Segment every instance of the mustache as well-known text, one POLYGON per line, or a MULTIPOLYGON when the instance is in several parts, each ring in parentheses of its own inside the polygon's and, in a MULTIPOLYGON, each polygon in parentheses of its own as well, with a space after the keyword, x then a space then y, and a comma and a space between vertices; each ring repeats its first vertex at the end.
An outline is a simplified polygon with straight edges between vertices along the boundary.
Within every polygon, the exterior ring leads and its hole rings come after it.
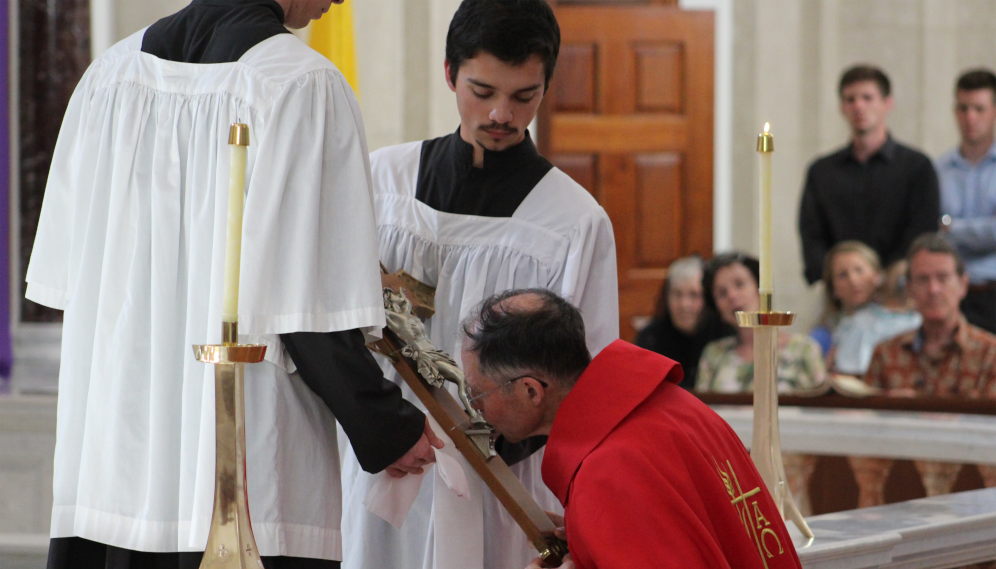
POLYGON ((487 125, 483 125, 479 127, 479 130, 484 130, 504 132, 513 133, 517 132, 517 129, 506 124, 494 122, 487 125))

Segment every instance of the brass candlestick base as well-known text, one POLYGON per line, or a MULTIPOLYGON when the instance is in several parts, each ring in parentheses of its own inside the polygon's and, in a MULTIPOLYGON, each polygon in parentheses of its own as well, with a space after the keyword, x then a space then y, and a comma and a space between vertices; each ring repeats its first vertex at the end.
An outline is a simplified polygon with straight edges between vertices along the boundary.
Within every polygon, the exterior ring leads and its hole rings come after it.
POLYGON ((790 312, 776 312, 772 310, 772 292, 761 291, 761 310, 757 312, 736 312, 739 326, 753 328, 754 336, 754 414, 751 456, 783 519, 791 519, 806 538, 813 538, 813 533, 799 511, 789 489, 781 454, 778 415, 777 371, 778 327, 791 325, 795 315, 790 312))
POLYGON ((215 364, 216 438, 216 476, 213 514, 206 549, 200 565, 200 569, 262 569, 263 565, 256 546, 251 527, 246 489, 245 464, 244 365, 262 362, 267 347, 260 345, 238 345, 237 323, 223 321, 223 345, 193 345, 195 357, 199 362, 215 364))

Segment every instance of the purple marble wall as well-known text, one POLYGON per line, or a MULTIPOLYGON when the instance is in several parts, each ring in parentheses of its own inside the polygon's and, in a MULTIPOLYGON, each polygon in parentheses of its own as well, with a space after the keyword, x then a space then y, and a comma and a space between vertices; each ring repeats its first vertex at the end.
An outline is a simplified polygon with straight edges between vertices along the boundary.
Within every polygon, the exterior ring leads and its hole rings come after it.
POLYGON ((89 0, 17 0, 19 4, 19 105, 18 109, 20 156, 19 170, 20 174, 20 277, 21 319, 25 322, 42 322, 61 321, 63 313, 36 304, 23 298, 24 278, 33 244, 52 155, 66 107, 74 89, 90 62, 89 0))
POLYGON ((10 58, 9 41, 10 35, 9 0, 0 0, 0 187, 0 240, 0 393, 9 391, 9 381, 11 368, 13 361, 11 337, 10 306, 10 245, 9 241, 10 227, 10 176, 11 172, 10 139, 10 58))

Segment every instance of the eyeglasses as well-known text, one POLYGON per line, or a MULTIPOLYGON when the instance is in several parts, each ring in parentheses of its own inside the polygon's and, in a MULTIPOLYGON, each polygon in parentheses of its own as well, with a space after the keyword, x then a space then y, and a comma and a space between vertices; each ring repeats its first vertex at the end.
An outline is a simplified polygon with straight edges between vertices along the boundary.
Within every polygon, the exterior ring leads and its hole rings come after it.
POLYGON ((547 383, 537 378, 530 374, 526 374, 511 379, 489 390, 479 393, 475 395, 475 390, 467 383, 465 387, 465 392, 468 398, 468 402, 472 404, 476 401, 484 397, 521 379, 529 377, 541 384, 545 388, 549 387, 547 383))

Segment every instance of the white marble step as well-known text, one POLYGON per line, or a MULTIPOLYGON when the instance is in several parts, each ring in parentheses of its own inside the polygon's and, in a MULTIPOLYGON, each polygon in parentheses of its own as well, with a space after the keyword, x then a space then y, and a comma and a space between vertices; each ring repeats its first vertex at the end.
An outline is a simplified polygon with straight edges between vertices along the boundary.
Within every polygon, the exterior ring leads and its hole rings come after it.
MULTIPOLYGON (((51 524, 53 463, 56 434, 56 397, 36 397, 0 396, 0 535, 20 535, 47 534, 51 524)), ((0 561, 0 569, 6 569, 12 561, 0 561)))
POLYGON ((12 388, 14 393, 27 394, 46 394, 51 395, 57 393, 60 361, 62 323, 43 323, 26 324, 22 323, 14 327, 12 331, 13 340, 14 362, 12 373, 12 388))
POLYGON ((803 538, 793 524, 787 524, 804 569, 941 569, 959 567, 974 563, 996 560, 996 488, 984 489, 915 500, 882 506, 810 517, 806 520, 816 537, 811 541, 803 538))
POLYGON ((46 565, 49 542, 48 534, 0 533, 0 569, 44 569, 46 565))

